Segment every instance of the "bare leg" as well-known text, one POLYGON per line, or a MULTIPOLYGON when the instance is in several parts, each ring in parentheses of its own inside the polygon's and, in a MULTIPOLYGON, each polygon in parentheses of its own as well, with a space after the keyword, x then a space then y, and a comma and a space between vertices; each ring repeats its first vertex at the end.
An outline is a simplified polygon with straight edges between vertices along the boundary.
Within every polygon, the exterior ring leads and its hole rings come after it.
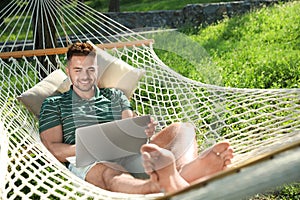
POLYGON ((164 129, 153 137, 151 143, 155 144, 162 148, 169 150, 175 155, 176 163, 176 167, 180 174, 186 181, 190 183, 197 179, 204 177, 225 169, 228 164, 230 164, 230 160, 233 156, 233 151, 230 146, 228 142, 222 142, 215 145, 198 156, 198 147, 196 141, 194 128, 191 124, 187 123, 174 123, 164 129), (216 153, 220 153, 217 157, 216 153))
POLYGON ((147 144, 142 146, 141 151, 143 158, 143 163, 146 173, 150 175, 151 180, 158 183, 164 191, 168 193, 173 192, 188 186, 189 185, 180 175, 176 168, 175 163, 175 158, 171 151, 161 148, 154 144, 147 144))
POLYGON ((145 180, 137 179, 132 176, 128 173, 126 173, 124 169, 120 166, 114 163, 108 163, 102 164, 99 163, 90 169, 86 177, 86 181, 90 183, 103 189, 108 190, 115 192, 119 192, 137 194, 142 194, 155 193, 160 192, 160 187, 157 183, 150 180, 145 180))
POLYGON ((195 131, 193 126, 189 123, 173 123, 152 137, 151 142, 152 143, 157 145, 162 148, 164 148, 171 151, 174 155, 176 160, 176 167, 179 171, 180 170, 182 166, 194 160, 198 155, 198 148, 195 137, 196 137, 195 131))
POLYGON ((183 166, 182 167, 180 171, 181 176, 185 178, 185 180, 189 182, 190 183, 205 176, 208 176, 220 171, 221 171, 227 168, 227 164, 228 166, 231 162, 232 157, 233 159, 233 151, 228 142, 219 142, 210 148, 206 150, 191 162, 190 162, 183 166), (193 173, 190 172, 192 171, 193 173))

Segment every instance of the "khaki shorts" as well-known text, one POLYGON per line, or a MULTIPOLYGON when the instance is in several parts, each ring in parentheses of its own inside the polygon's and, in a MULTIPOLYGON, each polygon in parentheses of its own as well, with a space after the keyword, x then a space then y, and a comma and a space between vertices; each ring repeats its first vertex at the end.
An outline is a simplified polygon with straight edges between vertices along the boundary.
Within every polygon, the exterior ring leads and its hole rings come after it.
POLYGON ((106 163, 115 163, 120 165, 126 169, 130 174, 136 178, 144 179, 148 179, 149 177, 145 172, 143 167, 142 164, 142 159, 140 154, 135 154, 137 155, 134 155, 109 161, 102 161, 96 162, 90 165, 83 167, 77 167, 70 163, 68 167, 69 170, 77 176, 82 179, 85 180, 87 174, 92 167, 99 163, 105 164, 106 163))

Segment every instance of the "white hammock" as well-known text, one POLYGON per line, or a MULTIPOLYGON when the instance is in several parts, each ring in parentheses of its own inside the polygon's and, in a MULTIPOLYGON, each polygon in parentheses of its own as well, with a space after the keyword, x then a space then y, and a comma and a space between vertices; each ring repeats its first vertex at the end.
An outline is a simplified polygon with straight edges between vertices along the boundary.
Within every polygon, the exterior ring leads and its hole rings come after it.
POLYGON ((42 80, 41 74, 48 74, 55 69, 55 61, 58 67, 64 69, 65 60, 64 53, 69 43, 77 41, 91 41, 100 45, 115 56, 121 58, 135 68, 145 69, 146 73, 140 81, 131 99, 138 114, 152 114, 160 123, 159 128, 176 121, 188 121, 194 123, 197 128, 199 147, 204 148, 211 145, 213 141, 228 139, 234 148, 235 154, 231 169, 167 197, 182 199, 186 198, 193 199, 197 198, 224 199, 240 198, 263 191, 267 188, 295 181, 300 179, 300 161, 299 157, 300 133, 300 89, 246 89, 228 88, 196 82, 179 75, 164 64, 155 54, 152 41, 139 34, 132 31, 90 8, 76 1, 66 0, 16 0, 9 3, 0 13, 0 17, 7 16, 1 25, 0 66, 0 86, 1 90, 0 103, 0 198, 5 199, 86 199, 90 198, 101 199, 138 199, 162 197, 164 194, 138 195, 124 194, 105 191, 77 178, 46 149, 39 140, 37 119, 15 98, 42 80), (42 60, 40 55, 46 55, 42 60), (45 50, 36 50, 38 47, 45 50), (47 33, 51 30, 53 34, 47 33))

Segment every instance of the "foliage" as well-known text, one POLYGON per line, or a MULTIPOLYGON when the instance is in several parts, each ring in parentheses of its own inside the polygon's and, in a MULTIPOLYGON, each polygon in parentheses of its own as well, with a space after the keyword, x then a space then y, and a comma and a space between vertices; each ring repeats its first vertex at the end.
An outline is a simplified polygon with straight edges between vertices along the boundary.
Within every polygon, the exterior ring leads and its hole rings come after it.
POLYGON ((267 200, 275 199, 286 200, 299 200, 300 198, 300 183, 296 183, 289 185, 285 185, 281 187, 279 187, 266 193, 267 194, 262 194, 254 196, 249 200, 253 200, 262 200, 260 199, 267 200))
MULTIPOLYGON (((121 0, 120 3, 120 9, 122 12, 127 11, 141 11, 162 10, 174 10, 181 9, 188 4, 206 3, 219 2, 228 2, 231 0, 180 0, 182 1, 174 0, 121 0)), ((108 10, 108 5, 109 1, 105 0, 87 0, 86 3, 88 5, 99 11, 103 12, 107 12, 108 10)))

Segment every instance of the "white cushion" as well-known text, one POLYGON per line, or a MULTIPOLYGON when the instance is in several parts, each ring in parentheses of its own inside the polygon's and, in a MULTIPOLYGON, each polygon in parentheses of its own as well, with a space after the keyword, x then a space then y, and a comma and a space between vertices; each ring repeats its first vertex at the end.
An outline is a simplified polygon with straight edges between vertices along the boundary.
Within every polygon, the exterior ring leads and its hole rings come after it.
POLYGON ((20 101, 36 116, 38 117, 39 115, 41 106, 44 100, 49 96, 53 95, 58 94, 67 90, 69 89, 64 84, 67 82, 68 78, 66 74, 60 69, 57 69, 50 74, 45 78, 34 86, 23 93, 19 96, 16 98, 20 101))
POLYGON ((103 88, 117 88, 123 91, 125 95, 129 98, 131 97, 133 93, 137 86, 138 82, 143 76, 145 74, 145 70, 135 68, 130 65, 122 60, 115 57, 111 55, 105 51, 90 43, 93 45, 97 52, 97 62, 99 69, 99 76, 98 87, 103 88))

